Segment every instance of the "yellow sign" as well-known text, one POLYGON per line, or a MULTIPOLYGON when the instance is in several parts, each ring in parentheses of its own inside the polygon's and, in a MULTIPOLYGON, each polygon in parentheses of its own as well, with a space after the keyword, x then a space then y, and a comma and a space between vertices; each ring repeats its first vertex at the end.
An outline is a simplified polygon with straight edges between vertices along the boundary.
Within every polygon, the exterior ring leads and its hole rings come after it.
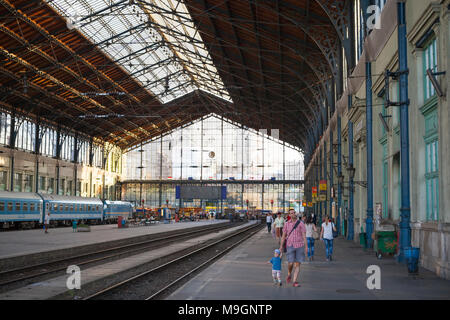
POLYGON ((312 202, 308 202, 308 207, 313 207, 313 203, 312 202))
POLYGON ((327 181, 325 180, 320 180, 319 189, 321 191, 326 191, 327 189, 327 181))

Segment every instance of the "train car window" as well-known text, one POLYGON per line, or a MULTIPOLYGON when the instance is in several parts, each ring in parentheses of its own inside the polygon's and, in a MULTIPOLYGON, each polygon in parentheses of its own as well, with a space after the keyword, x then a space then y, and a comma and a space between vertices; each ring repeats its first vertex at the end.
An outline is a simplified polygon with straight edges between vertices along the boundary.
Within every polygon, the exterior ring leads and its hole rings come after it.
POLYGON ((54 204, 53 209, 53 211, 58 211, 58 205, 56 204, 54 204))
POLYGON ((100 211, 100 207, 101 206, 97 205, 97 211, 100 211))
POLYGON ((42 206, 40 202, 38 205, 38 210, 41 211, 42 206))
POLYGON ((15 208, 16 206, 16 211, 21 211, 21 203, 17 202, 14 204, 16 204, 15 208))
POLYGON ((70 205, 70 211, 72 211, 73 213, 74 209, 73 205, 70 205))
POLYGON ((63 212, 61 211, 63 211, 63 206, 61 203, 59 206, 59 211, 63 212))
POLYGON ((12 202, 8 202, 7 208, 8 206, 7 210, 11 212, 12 210, 13 212, 13 203, 12 202))
POLYGON ((46 203, 46 211, 50 210, 49 209, 49 205, 50 204, 46 203))
POLYGON ((0 202, 0 211, 4 211, 5 207, 5 203, 3 202, 4 201, 0 202))
POLYGON ((28 211, 28 203, 23 203, 23 211, 28 211))
POLYGON ((30 211, 35 211, 35 203, 30 203, 30 211))
POLYGON ((67 203, 65 206, 65 211, 68 211, 69 209, 69 207, 67 203))

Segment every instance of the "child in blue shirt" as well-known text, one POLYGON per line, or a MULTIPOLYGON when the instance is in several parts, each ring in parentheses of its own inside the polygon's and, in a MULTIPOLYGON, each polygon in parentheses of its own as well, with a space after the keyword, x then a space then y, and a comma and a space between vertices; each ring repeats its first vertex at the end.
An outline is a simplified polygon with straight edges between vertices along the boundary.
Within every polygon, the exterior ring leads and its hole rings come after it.
POLYGON ((275 249, 274 253, 274 257, 269 261, 267 262, 272 264, 272 275, 274 284, 277 285, 277 283, 280 287, 282 285, 281 278, 281 253, 279 249, 275 249))
POLYGON ((75 220, 73 220, 72 223, 73 232, 77 232, 77 221, 75 220))

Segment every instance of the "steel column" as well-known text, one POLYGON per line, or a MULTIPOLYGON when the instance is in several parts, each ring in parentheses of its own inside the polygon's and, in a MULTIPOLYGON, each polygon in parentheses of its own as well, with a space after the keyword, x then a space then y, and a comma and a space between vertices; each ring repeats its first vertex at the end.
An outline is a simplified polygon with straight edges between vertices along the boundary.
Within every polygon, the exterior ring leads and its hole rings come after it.
POLYGON ((77 186, 78 184, 77 179, 78 181, 77 173, 77 168, 79 153, 79 143, 78 134, 75 134, 74 141, 74 156, 73 160, 74 164, 74 187, 73 191, 74 191, 73 195, 75 196, 79 196, 77 194, 77 186))
POLYGON ((35 126, 35 139, 34 144, 35 152, 34 152, 36 157, 35 162, 36 166, 35 171, 35 193, 39 192, 39 159, 40 139, 40 118, 38 113, 37 118, 37 120, 35 126))
POLYGON ((56 157, 57 161, 56 170, 56 195, 59 195, 60 185, 60 169, 59 162, 61 151, 61 131, 60 127, 57 128, 56 143, 56 157))
MULTIPOLYGON (((329 205, 330 211, 330 216, 332 216, 333 212, 332 210, 334 198, 333 198, 331 193, 331 189, 333 186, 334 179, 333 178, 333 172, 334 174, 333 165, 333 157, 334 159, 333 152, 333 132, 330 128, 330 182, 329 186, 330 194, 330 207, 329 205)), ((337 229, 338 230, 339 229, 336 223, 337 229)))
POLYGON ((371 67, 372 67, 370 62, 366 62, 366 131, 367 171, 367 206, 366 225, 367 247, 372 249, 373 245, 372 237, 373 227, 373 139, 372 126, 373 122, 372 118, 373 114, 372 97, 372 72, 371 67))
POLYGON ((400 240, 400 250, 398 258, 398 262, 405 262, 404 254, 405 248, 411 246, 410 210, 410 181, 409 158, 409 133, 408 110, 409 103, 408 86, 408 72, 407 54, 406 25, 405 2, 397 2, 398 16, 398 46, 399 68, 400 76, 399 80, 400 84, 400 141, 401 147, 400 151, 401 169, 401 201, 400 240))
MULTIPOLYGON (((323 178, 326 182, 327 180, 327 145, 326 141, 324 141, 324 145, 323 166, 324 174, 323 178)), ((329 214, 328 211, 327 204, 326 199, 323 203, 324 211, 325 216, 329 216, 330 218, 331 210, 329 214)), ((328 185, 327 188, 328 190, 328 185)), ((325 140, 325 137, 324 138, 325 140)))
POLYGON ((16 124, 16 115, 15 110, 14 108, 11 115, 10 134, 9 146, 10 150, 10 191, 14 191, 14 157, 15 157, 14 153, 16 136, 16 132, 15 128, 16 124))
MULTIPOLYGON (((181 160, 180 169, 180 180, 184 179, 183 178, 183 128, 181 128, 180 131, 181 133, 180 138, 181 145, 180 147, 181 151, 180 162, 181 160)), ((182 199, 180 196, 179 203, 179 208, 181 209, 182 208, 183 202, 182 204, 182 199)), ((181 211, 180 209, 180 213, 181 213, 181 211)))
MULTIPOLYGON (((283 178, 284 182, 286 180, 285 173, 285 142, 283 142, 283 178)), ((285 184, 283 184, 283 213, 285 213, 286 212, 285 207, 285 184)))
POLYGON ((141 142, 140 153, 140 182, 141 180, 140 185, 139 201, 139 205, 137 206, 142 206, 142 189, 143 171, 143 146, 141 142))
MULTIPOLYGON (((339 115, 337 118, 337 131, 338 157, 338 176, 339 178, 342 174, 342 147, 341 126, 341 118, 339 115)), ((337 216, 337 222, 338 234, 340 231, 341 213, 342 191, 342 187, 340 182, 338 178, 338 192, 337 211, 338 209, 337 216)))
MULTIPOLYGON (((223 181, 223 160, 224 150, 223 146, 224 142, 224 120, 222 115, 221 120, 221 180, 223 181)), ((221 195, 220 203, 221 209, 221 214, 223 211, 223 198, 221 195)), ((218 212, 217 208, 216 207, 216 216, 218 212)), ((223 183, 221 185, 222 189, 223 187, 223 183)), ((241 206, 241 207, 243 211, 243 206, 241 206)))
MULTIPOLYGON (((354 215, 353 217, 354 209, 354 185, 353 178, 350 178, 349 183, 349 204, 348 227, 348 234, 347 239, 349 240, 353 240, 354 238, 354 215)), ((349 151, 349 159, 348 164, 349 166, 353 166, 353 122, 349 120, 348 125, 348 129, 349 151)))
POLYGON ((322 166, 322 151, 320 147, 319 148, 319 152, 318 169, 319 173, 318 175, 317 186, 317 190, 319 209, 319 219, 321 224, 322 222, 323 217, 322 212, 322 203, 320 200, 320 181, 322 178, 322 171, 323 173, 322 166))
MULTIPOLYGON (((161 133, 160 140, 160 175, 159 180, 162 181, 162 162, 163 144, 163 137, 161 133)), ((162 185, 160 182, 159 187, 159 208, 163 207, 162 206, 162 185)), ((203 135, 203 132, 202 133, 203 135)))

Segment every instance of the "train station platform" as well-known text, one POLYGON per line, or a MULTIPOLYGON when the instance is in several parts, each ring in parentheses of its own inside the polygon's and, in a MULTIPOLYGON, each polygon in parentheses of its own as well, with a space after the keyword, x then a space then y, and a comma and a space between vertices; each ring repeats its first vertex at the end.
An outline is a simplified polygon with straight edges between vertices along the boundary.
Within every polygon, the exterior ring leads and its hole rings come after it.
POLYGON ((423 300, 450 300, 450 281, 438 277, 430 271, 419 267, 419 276, 412 276, 408 274, 406 265, 397 263, 393 257, 383 257, 380 261, 372 251, 365 252, 361 246, 354 242, 338 238, 334 242, 333 261, 329 262, 325 260, 325 249, 322 241, 315 241, 315 261, 302 263, 299 278, 300 287, 294 287, 286 283, 287 271, 287 260, 283 258, 282 269, 282 279, 283 283, 281 287, 275 286, 272 281, 270 260, 273 255, 273 250, 277 248, 276 240, 264 229, 206 269, 169 296, 167 300, 317 300, 321 299, 344 300, 423 300), (367 273, 367 268, 372 265, 380 266, 381 273, 381 289, 368 290, 367 285, 367 279, 372 275, 367 273))
POLYGON ((47 235, 42 229, 15 231, 8 231, 0 232, 0 260, 20 256, 71 248, 81 246, 91 245, 104 242, 108 242, 143 236, 155 233, 166 232, 188 228, 199 227, 214 224, 228 222, 228 220, 204 220, 200 221, 195 221, 171 223, 170 224, 158 223, 147 226, 142 226, 123 228, 118 228, 116 224, 91 226, 91 232, 73 232, 71 227, 55 228, 50 228, 47 235))
MULTIPOLYGON (((172 254, 181 251, 205 242, 209 240, 216 239, 232 233, 237 230, 244 228, 256 223, 256 221, 251 221, 226 229, 198 236, 182 241, 171 243, 164 247, 158 248, 102 264, 87 268, 81 267, 81 291, 86 288, 89 290, 103 288, 112 283, 116 277, 120 277, 120 274, 128 274, 128 276, 133 276, 148 269, 145 265, 172 254)), ((67 288, 67 284, 68 274, 63 275, 33 283, 13 290, 0 293, 0 301, 5 300, 34 300, 57 299, 78 299, 77 295, 71 297, 72 293, 67 288)), ((193 222, 192 225, 199 225, 212 224, 225 221, 223 220, 217 220, 215 221, 193 222)), ((158 231, 167 230, 169 225, 161 225, 158 231)), ((192 223, 184 223, 189 226, 192 223)), ((83 293, 77 293, 83 295, 83 293)))

